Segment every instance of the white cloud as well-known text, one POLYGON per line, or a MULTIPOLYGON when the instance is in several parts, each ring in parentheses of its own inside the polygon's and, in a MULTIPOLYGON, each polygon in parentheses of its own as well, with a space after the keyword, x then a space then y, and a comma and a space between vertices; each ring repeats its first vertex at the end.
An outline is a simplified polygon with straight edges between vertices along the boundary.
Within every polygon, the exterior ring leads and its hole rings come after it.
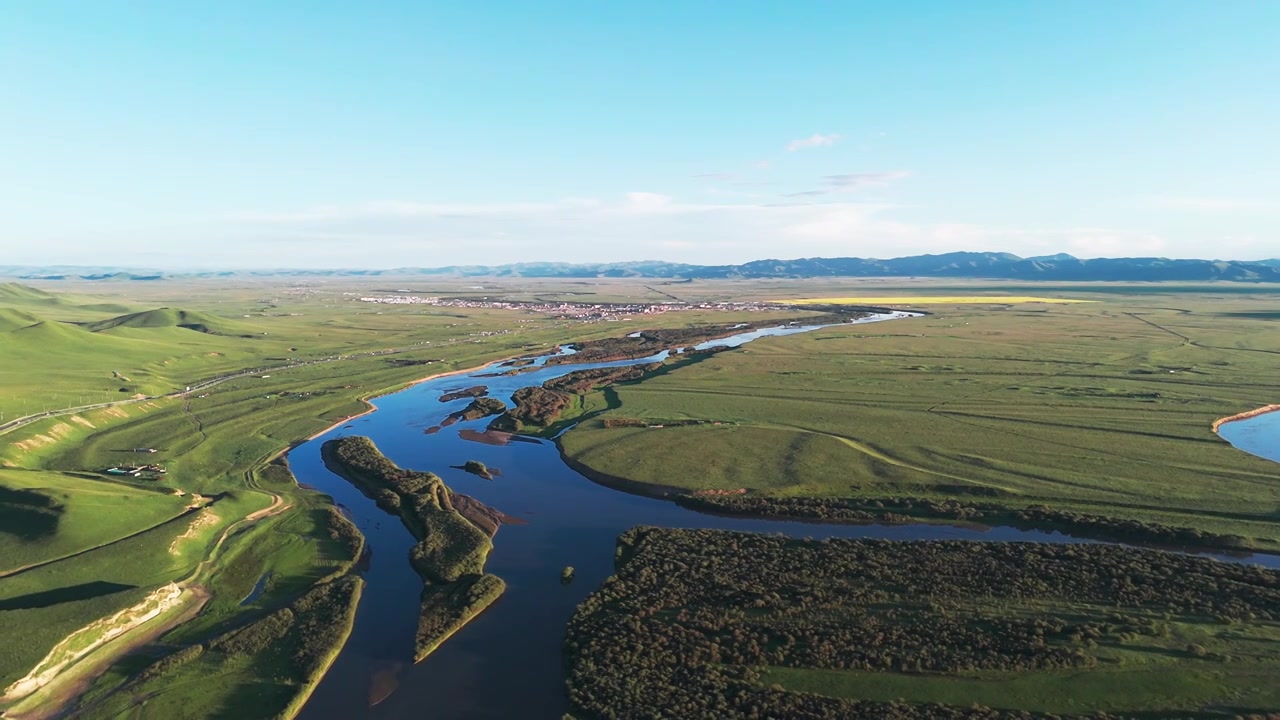
POLYGON ((678 207, 674 205, 671 197, 660 194, 648 192, 631 192, 626 195, 625 211, 640 214, 662 214, 679 211, 678 207))
POLYGON ((814 133, 811 137, 794 140, 787 144, 786 149, 789 153, 799 150, 833 145, 842 137, 838 134, 826 134, 814 133))
MULTIPOLYGON (((250 246, 256 251, 293 249, 298 259, 280 265, 385 267, 490 264, 535 260, 614 261, 648 258, 711 264, 743 262, 764 257, 856 256, 884 257, 963 250, 999 250, 1031 255, 1065 251, 1082 256, 1149 255, 1175 249, 1154 233, 1108 228, 1069 228, 1061 229, 986 227, 961 223, 919 223, 900 219, 910 209, 886 204, 853 201, 764 203, 756 201, 688 202, 659 193, 636 191, 611 200, 573 199, 546 202, 467 205, 382 201, 239 219, 223 228, 228 239, 216 246, 225 257, 209 257, 206 262, 223 265, 250 246)), ((833 183, 852 185, 869 181, 857 176, 837 176, 833 183)))

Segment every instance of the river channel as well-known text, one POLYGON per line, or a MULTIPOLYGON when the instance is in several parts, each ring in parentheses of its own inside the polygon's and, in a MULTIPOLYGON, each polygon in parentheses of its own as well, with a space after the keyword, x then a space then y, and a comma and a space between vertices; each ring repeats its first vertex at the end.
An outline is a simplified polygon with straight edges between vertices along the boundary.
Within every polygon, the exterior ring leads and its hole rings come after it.
MULTIPOLYGON (((650 358, 617 362, 544 366, 545 356, 534 361, 535 370, 508 377, 480 377, 506 369, 493 365, 464 374, 433 379, 374 401, 376 410, 292 450, 288 460, 299 481, 333 497, 364 534, 371 555, 361 573, 367 582, 350 639, 302 712, 302 719, 405 718, 440 720, 507 718, 558 719, 569 710, 563 691, 561 646, 564 630, 577 605, 613 571, 615 539, 626 530, 638 525, 782 533, 797 537, 1082 542, 1059 533, 936 525, 838 525, 720 517, 689 511, 668 501, 629 494, 594 483, 564 464, 554 442, 522 438, 497 446, 484 431, 488 418, 440 427, 446 416, 467 406, 469 397, 441 404, 442 394, 482 383, 491 395, 508 403, 514 391, 578 369, 651 362, 667 356, 665 352, 650 358), (397 518, 387 514, 346 481, 326 470, 319 455, 322 442, 345 435, 366 435, 399 466, 438 473, 454 491, 474 497, 520 522, 499 529, 486 569, 507 581, 503 597, 418 665, 411 663, 422 581, 407 562, 414 539, 397 518), (450 467, 478 460, 502 473, 491 482, 450 467), (577 574, 572 584, 561 584, 560 570, 573 565, 577 574)), ((703 345, 738 345, 760 338, 820 329, 791 326, 749 332, 703 345)), ((1280 414, 1274 412, 1270 437, 1272 449, 1280 432, 1280 414)), ((906 313, 866 317, 861 323, 908 318, 906 313)), ((1277 557, 1258 556, 1247 560, 1280 567, 1277 557)), ((1245 422, 1223 425, 1223 437, 1237 444, 1227 429, 1245 422)))

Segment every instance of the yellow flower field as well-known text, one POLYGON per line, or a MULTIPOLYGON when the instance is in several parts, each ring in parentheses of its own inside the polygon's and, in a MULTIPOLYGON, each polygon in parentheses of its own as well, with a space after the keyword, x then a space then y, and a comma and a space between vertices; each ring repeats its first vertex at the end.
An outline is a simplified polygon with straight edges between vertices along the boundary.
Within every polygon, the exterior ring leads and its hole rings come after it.
POLYGON ((783 300, 777 301, 783 304, 797 305, 822 304, 865 305, 912 305, 935 304, 1005 304, 1044 303, 1065 304, 1095 302, 1097 301, 1029 296, 871 296, 867 297, 847 297, 783 300))

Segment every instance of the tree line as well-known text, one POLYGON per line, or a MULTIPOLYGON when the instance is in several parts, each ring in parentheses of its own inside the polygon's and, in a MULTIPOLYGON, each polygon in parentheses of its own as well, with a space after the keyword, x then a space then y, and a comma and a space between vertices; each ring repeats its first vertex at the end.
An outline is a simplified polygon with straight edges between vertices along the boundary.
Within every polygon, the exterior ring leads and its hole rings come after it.
POLYGON ((676 498, 676 502, 688 508, 708 512, 758 517, 803 519, 830 522, 913 522, 923 519, 949 520, 997 525, 1003 524, 1026 529, 1055 529, 1085 537, 1170 547, 1238 550, 1253 548, 1253 541, 1240 535, 1213 533, 1194 528, 1173 526, 1133 519, 1104 516, 1052 508, 1043 504, 1013 510, 1004 505, 947 499, 907 497, 860 498, 798 497, 775 497, 760 495, 715 496, 684 495, 676 498))

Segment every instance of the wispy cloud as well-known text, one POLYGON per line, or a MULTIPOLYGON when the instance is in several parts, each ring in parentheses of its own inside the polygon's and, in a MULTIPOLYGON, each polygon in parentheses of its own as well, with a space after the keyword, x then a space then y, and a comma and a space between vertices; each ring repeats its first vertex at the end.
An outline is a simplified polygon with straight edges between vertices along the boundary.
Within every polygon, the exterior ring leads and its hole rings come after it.
POLYGON ((888 172, 858 173, 837 174, 824 176, 820 182, 821 188, 786 194, 785 197, 807 197, 820 196, 832 193, 853 191, 863 188, 885 186, 891 183, 909 176, 907 171, 890 171, 888 172))
POLYGON ((823 177, 823 184, 834 189, 854 189, 871 186, 883 186, 904 178, 908 177, 909 173, 905 171, 888 171, 890 172, 858 173, 828 175, 823 177))
POLYGON ((839 134, 824 134, 816 133, 808 137, 791 141, 787 144, 786 149, 789 152, 806 149, 829 146, 836 144, 841 137, 839 134))

